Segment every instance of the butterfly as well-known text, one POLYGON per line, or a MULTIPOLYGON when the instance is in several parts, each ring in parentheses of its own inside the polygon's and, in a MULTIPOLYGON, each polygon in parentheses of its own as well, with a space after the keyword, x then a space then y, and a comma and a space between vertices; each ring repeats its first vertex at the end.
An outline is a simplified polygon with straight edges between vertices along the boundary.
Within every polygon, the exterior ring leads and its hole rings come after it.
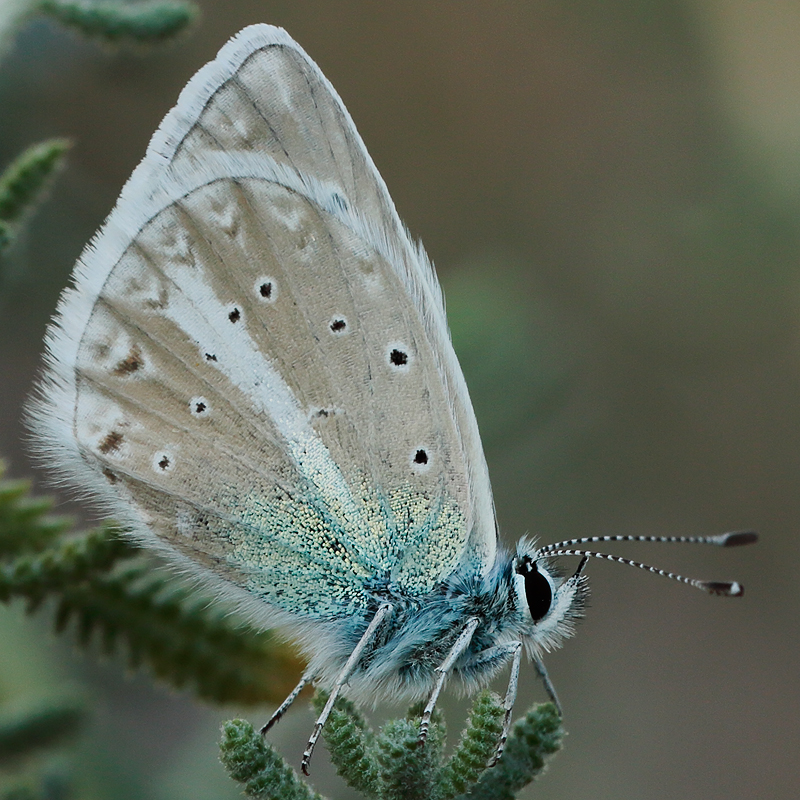
MULTIPOLYGON (((589 556, 626 560, 578 548, 582 543, 655 537, 588 537, 539 547, 523 538, 512 553, 500 548, 491 488, 474 412, 448 332, 442 293, 425 251, 411 239, 341 99, 313 61, 285 31, 264 24, 245 28, 193 77, 159 127, 105 224, 83 253, 46 336, 46 370, 28 416, 41 454, 65 481, 94 497, 134 538, 238 605, 258 626, 281 630, 308 658, 307 672, 264 729, 281 717, 306 684, 313 681, 331 692, 302 759, 304 773, 337 695, 344 690, 367 700, 392 695, 428 698, 419 727, 424 742, 436 700, 450 676, 473 691, 511 662, 498 758, 507 737, 524 648, 556 700, 541 657, 572 634, 588 593, 583 567, 589 556), (564 554, 582 556, 577 571, 563 576, 551 559, 564 554)), ((740 584, 692 581, 648 568, 718 594, 741 595, 740 584)), ((681 540, 730 545, 752 541, 753 534, 737 534, 681 540)))

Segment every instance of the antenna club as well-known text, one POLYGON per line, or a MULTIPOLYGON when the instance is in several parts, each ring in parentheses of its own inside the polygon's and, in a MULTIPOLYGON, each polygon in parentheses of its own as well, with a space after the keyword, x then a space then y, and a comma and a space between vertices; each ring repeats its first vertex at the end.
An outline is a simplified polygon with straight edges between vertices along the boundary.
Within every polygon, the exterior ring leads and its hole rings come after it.
POLYGON ((744 593, 744 586, 738 582, 725 582, 705 581, 701 583, 701 587, 710 594, 734 597, 741 597, 744 593))
POLYGON ((758 534, 754 531, 736 531, 724 534, 719 537, 719 544, 724 547, 730 547, 746 545, 754 543, 758 541, 758 534))

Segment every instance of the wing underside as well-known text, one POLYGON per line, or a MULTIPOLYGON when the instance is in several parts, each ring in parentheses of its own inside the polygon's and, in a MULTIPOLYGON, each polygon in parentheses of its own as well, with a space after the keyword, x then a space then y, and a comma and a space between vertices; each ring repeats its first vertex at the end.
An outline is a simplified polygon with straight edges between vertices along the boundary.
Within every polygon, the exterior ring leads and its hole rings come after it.
POLYGON ((342 103, 314 64, 282 30, 256 25, 237 36, 191 81, 155 136, 106 225, 84 254, 49 335, 49 367, 38 409, 32 415, 41 450, 58 448, 65 476, 101 497, 144 540, 267 601, 270 607, 310 619, 338 617, 363 609, 376 582, 389 580, 413 594, 423 594, 460 566, 480 574, 492 563, 495 539, 491 494, 473 413, 446 329, 441 295, 429 264, 412 245, 342 103))

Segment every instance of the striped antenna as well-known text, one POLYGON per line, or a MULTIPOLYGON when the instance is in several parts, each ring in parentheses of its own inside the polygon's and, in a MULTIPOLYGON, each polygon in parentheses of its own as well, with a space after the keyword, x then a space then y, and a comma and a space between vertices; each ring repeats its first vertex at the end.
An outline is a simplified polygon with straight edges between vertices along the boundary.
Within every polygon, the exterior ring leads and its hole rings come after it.
POLYGON ((562 556, 581 556, 582 560, 576 574, 580 574, 588 558, 598 558, 639 568, 654 574, 692 586, 710 594, 734 597, 741 597, 744 593, 744 587, 738 582, 704 581, 690 578, 619 556, 580 549, 574 549, 573 545, 590 543, 620 541, 711 544, 726 547, 739 546, 757 542, 757 533, 750 531, 741 531, 706 537, 681 537, 618 535, 587 537, 565 541, 544 546, 536 552, 535 558, 562 556))
POLYGON ((759 536, 753 531, 735 531, 713 536, 663 536, 641 535, 616 535, 598 536, 578 538, 544 545, 538 551, 542 553, 548 551, 572 547, 576 545, 612 542, 641 542, 674 543, 708 544, 725 547, 741 546, 756 542, 759 536))

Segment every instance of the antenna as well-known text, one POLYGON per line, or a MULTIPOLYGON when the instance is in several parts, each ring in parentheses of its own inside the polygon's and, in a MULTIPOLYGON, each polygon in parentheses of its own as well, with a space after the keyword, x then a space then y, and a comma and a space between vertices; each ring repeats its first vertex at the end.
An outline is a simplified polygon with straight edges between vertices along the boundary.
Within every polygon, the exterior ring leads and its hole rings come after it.
POLYGON ((603 542, 625 541, 644 542, 709 544, 725 547, 740 546, 757 542, 758 536, 754 531, 738 531, 712 536, 701 537, 673 536, 618 535, 586 537, 545 545, 536 551, 535 558, 562 556, 581 556, 582 560, 575 575, 580 574, 589 557, 598 558, 639 568, 660 576, 692 586, 713 595, 736 597, 742 596, 745 588, 738 582, 704 581, 690 578, 618 556, 581 549, 575 549, 573 545, 603 542))
POLYGON ((753 543, 758 540, 758 534, 753 531, 735 531, 718 535, 698 537, 694 536, 663 536, 641 535, 616 535, 598 536, 578 538, 550 544, 543 545, 538 551, 541 552, 572 547, 576 545, 622 541, 631 542, 684 543, 697 544, 708 544, 725 547, 741 546, 753 543))

